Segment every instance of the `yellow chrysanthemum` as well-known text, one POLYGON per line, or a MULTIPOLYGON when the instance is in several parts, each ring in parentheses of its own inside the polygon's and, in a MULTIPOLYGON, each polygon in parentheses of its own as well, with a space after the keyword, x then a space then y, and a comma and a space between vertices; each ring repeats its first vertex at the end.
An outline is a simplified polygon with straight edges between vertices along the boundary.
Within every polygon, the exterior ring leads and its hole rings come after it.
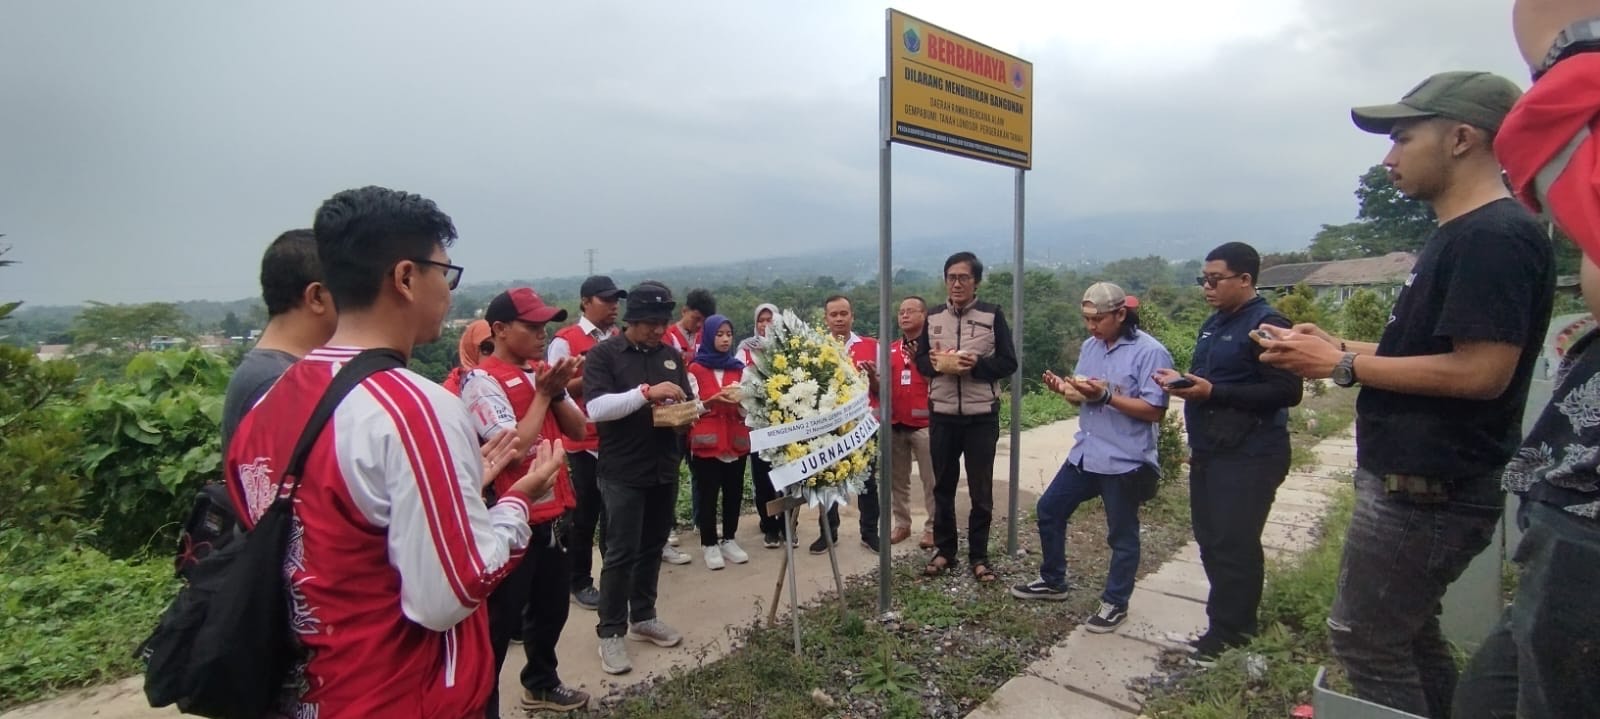
POLYGON ((772 360, 772 367, 779 371, 785 371, 788 366, 788 361, 787 357, 781 354, 777 354, 772 360))

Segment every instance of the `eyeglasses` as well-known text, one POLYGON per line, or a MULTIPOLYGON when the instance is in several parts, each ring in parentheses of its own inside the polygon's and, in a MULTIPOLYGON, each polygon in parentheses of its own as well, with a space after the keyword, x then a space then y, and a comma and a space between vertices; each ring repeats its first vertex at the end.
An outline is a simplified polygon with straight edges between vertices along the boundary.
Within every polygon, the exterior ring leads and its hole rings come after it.
POLYGON ((973 275, 967 274, 953 274, 951 275, 946 275, 945 279, 948 284, 969 284, 973 283, 975 279, 973 275))
POLYGON ((420 264, 424 264, 438 267, 444 270, 448 288, 453 291, 457 288, 460 282, 463 271, 462 267, 446 263, 425 259, 418 258, 411 260, 420 264))
POLYGON ((1222 281, 1237 278, 1243 276, 1243 273, 1224 276, 1208 275, 1195 277, 1196 284, 1202 287, 1209 287, 1214 288, 1219 285, 1222 281))

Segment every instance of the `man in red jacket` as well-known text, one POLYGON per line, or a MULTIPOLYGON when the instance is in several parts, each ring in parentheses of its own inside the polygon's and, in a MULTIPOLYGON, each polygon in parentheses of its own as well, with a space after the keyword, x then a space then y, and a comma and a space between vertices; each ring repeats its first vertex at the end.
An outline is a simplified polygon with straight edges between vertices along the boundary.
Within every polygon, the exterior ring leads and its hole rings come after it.
POLYGON ((890 347, 891 370, 888 376, 893 385, 892 421, 890 431, 893 466, 891 501, 894 523, 891 544, 897 544, 909 537, 911 530, 910 497, 910 475, 912 458, 916 459, 924 507, 927 513, 919 546, 930 550, 934 545, 932 522, 934 511, 933 489, 935 482, 929 440, 928 380, 915 368, 914 358, 925 326, 927 309, 924 299, 918 296, 907 296, 898 307, 898 322, 903 338, 894 341, 890 347))
MULTIPOLYGON (((487 614, 478 608, 518 563, 529 543, 532 499, 547 492, 560 464, 561 444, 542 444, 530 470, 504 490, 491 508, 482 499, 483 466, 473 426, 459 398, 410 370, 393 368, 368 377, 341 402, 311 449, 293 511, 293 529, 285 554, 292 633, 300 653, 277 713, 326 719, 409 716, 461 719, 483 716, 494 675, 487 614)), ((326 285, 339 309, 338 327, 329 342, 289 368, 238 426, 225 465, 230 493, 243 524, 252 525, 275 499, 277 483, 313 410, 340 367, 365 349, 388 348, 408 357, 416 344, 437 340, 461 271, 445 252, 457 236, 452 221, 432 201, 376 186, 338 193, 317 210, 313 228, 326 285)))
MULTIPOLYGON (((535 291, 522 286, 492 298, 483 316, 492 331, 479 366, 464 376, 460 392, 481 441, 487 442, 504 433, 512 433, 530 447, 540 440, 585 440, 585 418, 565 387, 583 360, 569 356, 548 367, 537 367, 534 361, 544 355, 546 323, 564 321, 567 311, 544 304, 535 291)), ((576 504, 565 466, 560 469, 551 492, 534 500, 529 517, 532 535, 525 560, 489 599, 490 627, 497 677, 512 637, 521 637, 527 662, 521 674, 523 711, 569 711, 588 705, 588 694, 562 685, 557 670, 556 646, 568 617, 567 585, 571 571, 561 519, 576 504)), ((497 495, 525 471, 519 460, 495 477, 489 491, 497 495)), ((486 716, 499 718, 498 693, 492 692, 486 716)))
MULTIPOLYGON (((598 477, 598 434, 592 422, 587 425, 585 440, 565 442, 577 505, 568 528, 568 546, 572 567, 570 586, 572 601, 582 608, 593 611, 598 607, 599 593, 594 583, 593 552, 598 527, 600 555, 605 553, 604 505, 598 477)), ((627 298, 627 292, 619 288, 609 276, 588 277, 580 286, 580 314, 578 322, 560 329, 549 345, 546 358, 552 365, 567 357, 584 357, 595 345, 620 333, 617 323, 619 303, 627 298)), ((568 382, 567 389, 588 418, 581 370, 568 382)))
MULTIPOLYGON (((824 300, 825 324, 832 337, 844 343, 852 360, 876 382, 878 346, 876 339, 860 336, 853 332, 854 318, 850 300, 842 295, 834 295, 824 300)), ((879 508, 876 478, 877 465, 874 459, 863 491, 858 497, 860 516, 861 545, 875 553, 881 550, 878 532, 879 508)), ((837 507, 830 507, 820 523, 837 542, 837 530, 840 522, 837 507)), ((827 551, 825 539, 820 537, 808 547, 811 554, 821 554, 827 551)), ((875 413, 880 403, 875 391, 871 393, 870 406, 875 413)))

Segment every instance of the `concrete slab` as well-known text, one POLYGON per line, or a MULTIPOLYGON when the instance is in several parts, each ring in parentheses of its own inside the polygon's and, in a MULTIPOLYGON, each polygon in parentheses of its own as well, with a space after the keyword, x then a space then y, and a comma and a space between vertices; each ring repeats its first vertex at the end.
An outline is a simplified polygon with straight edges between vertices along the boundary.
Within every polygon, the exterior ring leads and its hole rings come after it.
POLYGON ((1147 590, 1144 586, 1137 586, 1131 598, 1129 616, 1122 627, 1118 628, 1116 634, 1132 639, 1137 639, 1156 644, 1167 644, 1166 634, 1174 632, 1181 633, 1204 630, 1208 624, 1203 597, 1198 601, 1147 590))
POLYGON ((1190 542, 1183 547, 1173 556, 1173 560, 1192 563, 1198 565, 1201 563, 1198 546, 1195 542, 1190 542))
POLYGON ((1209 594, 1210 586, 1202 566, 1198 563, 1183 561, 1169 561, 1156 571, 1138 581, 1137 587, 1204 602, 1209 594))
POLYGON ((1128 688, 1127 683, 1131 678, 1148 676, 1156 670, 1160 650, 1150 644, 1116 634, 1091 634, 1081 626, 1069 636, 1066 648, 1057 647, 1048 658, 1035 664, 1029 672, 1054 682, 1127 707, 1136 708, 1142 706, 1142 697, 1128 688))
POLYGON ((1124 719, 1135 716, 1133 714, 1067 689, 1041 678, 1024 674, 1009 681, 998 690, 983 704, 966 716, 977 719, 1124 719))
POLYGON ((1265 526, 1262 536, 1263 546, 1293 553, 1301 553, 1314 546, 1316 539, 1316 534, 1312 529, 1270 522, 1265 526))
POLYGON ((1281 487, 1276 494, 1275 503, 1280 502, 1288 504, 1311 507, 1319 511, 1325 510, 1332 502, 1332 497, 1327 493, 1331 488, 1326 491, 1320 488, 1311 490, 1281 487))

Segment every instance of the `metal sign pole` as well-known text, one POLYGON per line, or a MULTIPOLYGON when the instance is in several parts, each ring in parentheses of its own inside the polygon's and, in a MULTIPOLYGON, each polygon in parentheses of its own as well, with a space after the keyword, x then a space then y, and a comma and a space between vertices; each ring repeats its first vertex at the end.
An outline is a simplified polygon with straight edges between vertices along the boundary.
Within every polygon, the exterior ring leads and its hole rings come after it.
POLYGON ((892 287, 891 196, 891 144, 888 137, 889 107, 889 86, 887 77, 880 77, 880 185, 879 296, 878 391, 880 403, 880 427, 878 434, 877 484, 879 511, 879 577, 878 610, 880 615, 890 611, 892 573, 891 526, 893 501, 892 428, 892 391, 895 378, 891 377, 890 345, 892 328, 898 328, 891 318, 892 287))
POLYGON ((1020 472, 1020 441, 1023 392, 1023 287, 1025 279, 1024 264, 1024 185, 1025 171, 1019 168, 1015 173, 1014 262, 1012 331, 1018 367, 1012 377, 1011 396, 1009 465, 1010 479, 1009 486, 1008 533, 1007 552, 1014 556, 1018 550, 1019 488, 1020 472))

